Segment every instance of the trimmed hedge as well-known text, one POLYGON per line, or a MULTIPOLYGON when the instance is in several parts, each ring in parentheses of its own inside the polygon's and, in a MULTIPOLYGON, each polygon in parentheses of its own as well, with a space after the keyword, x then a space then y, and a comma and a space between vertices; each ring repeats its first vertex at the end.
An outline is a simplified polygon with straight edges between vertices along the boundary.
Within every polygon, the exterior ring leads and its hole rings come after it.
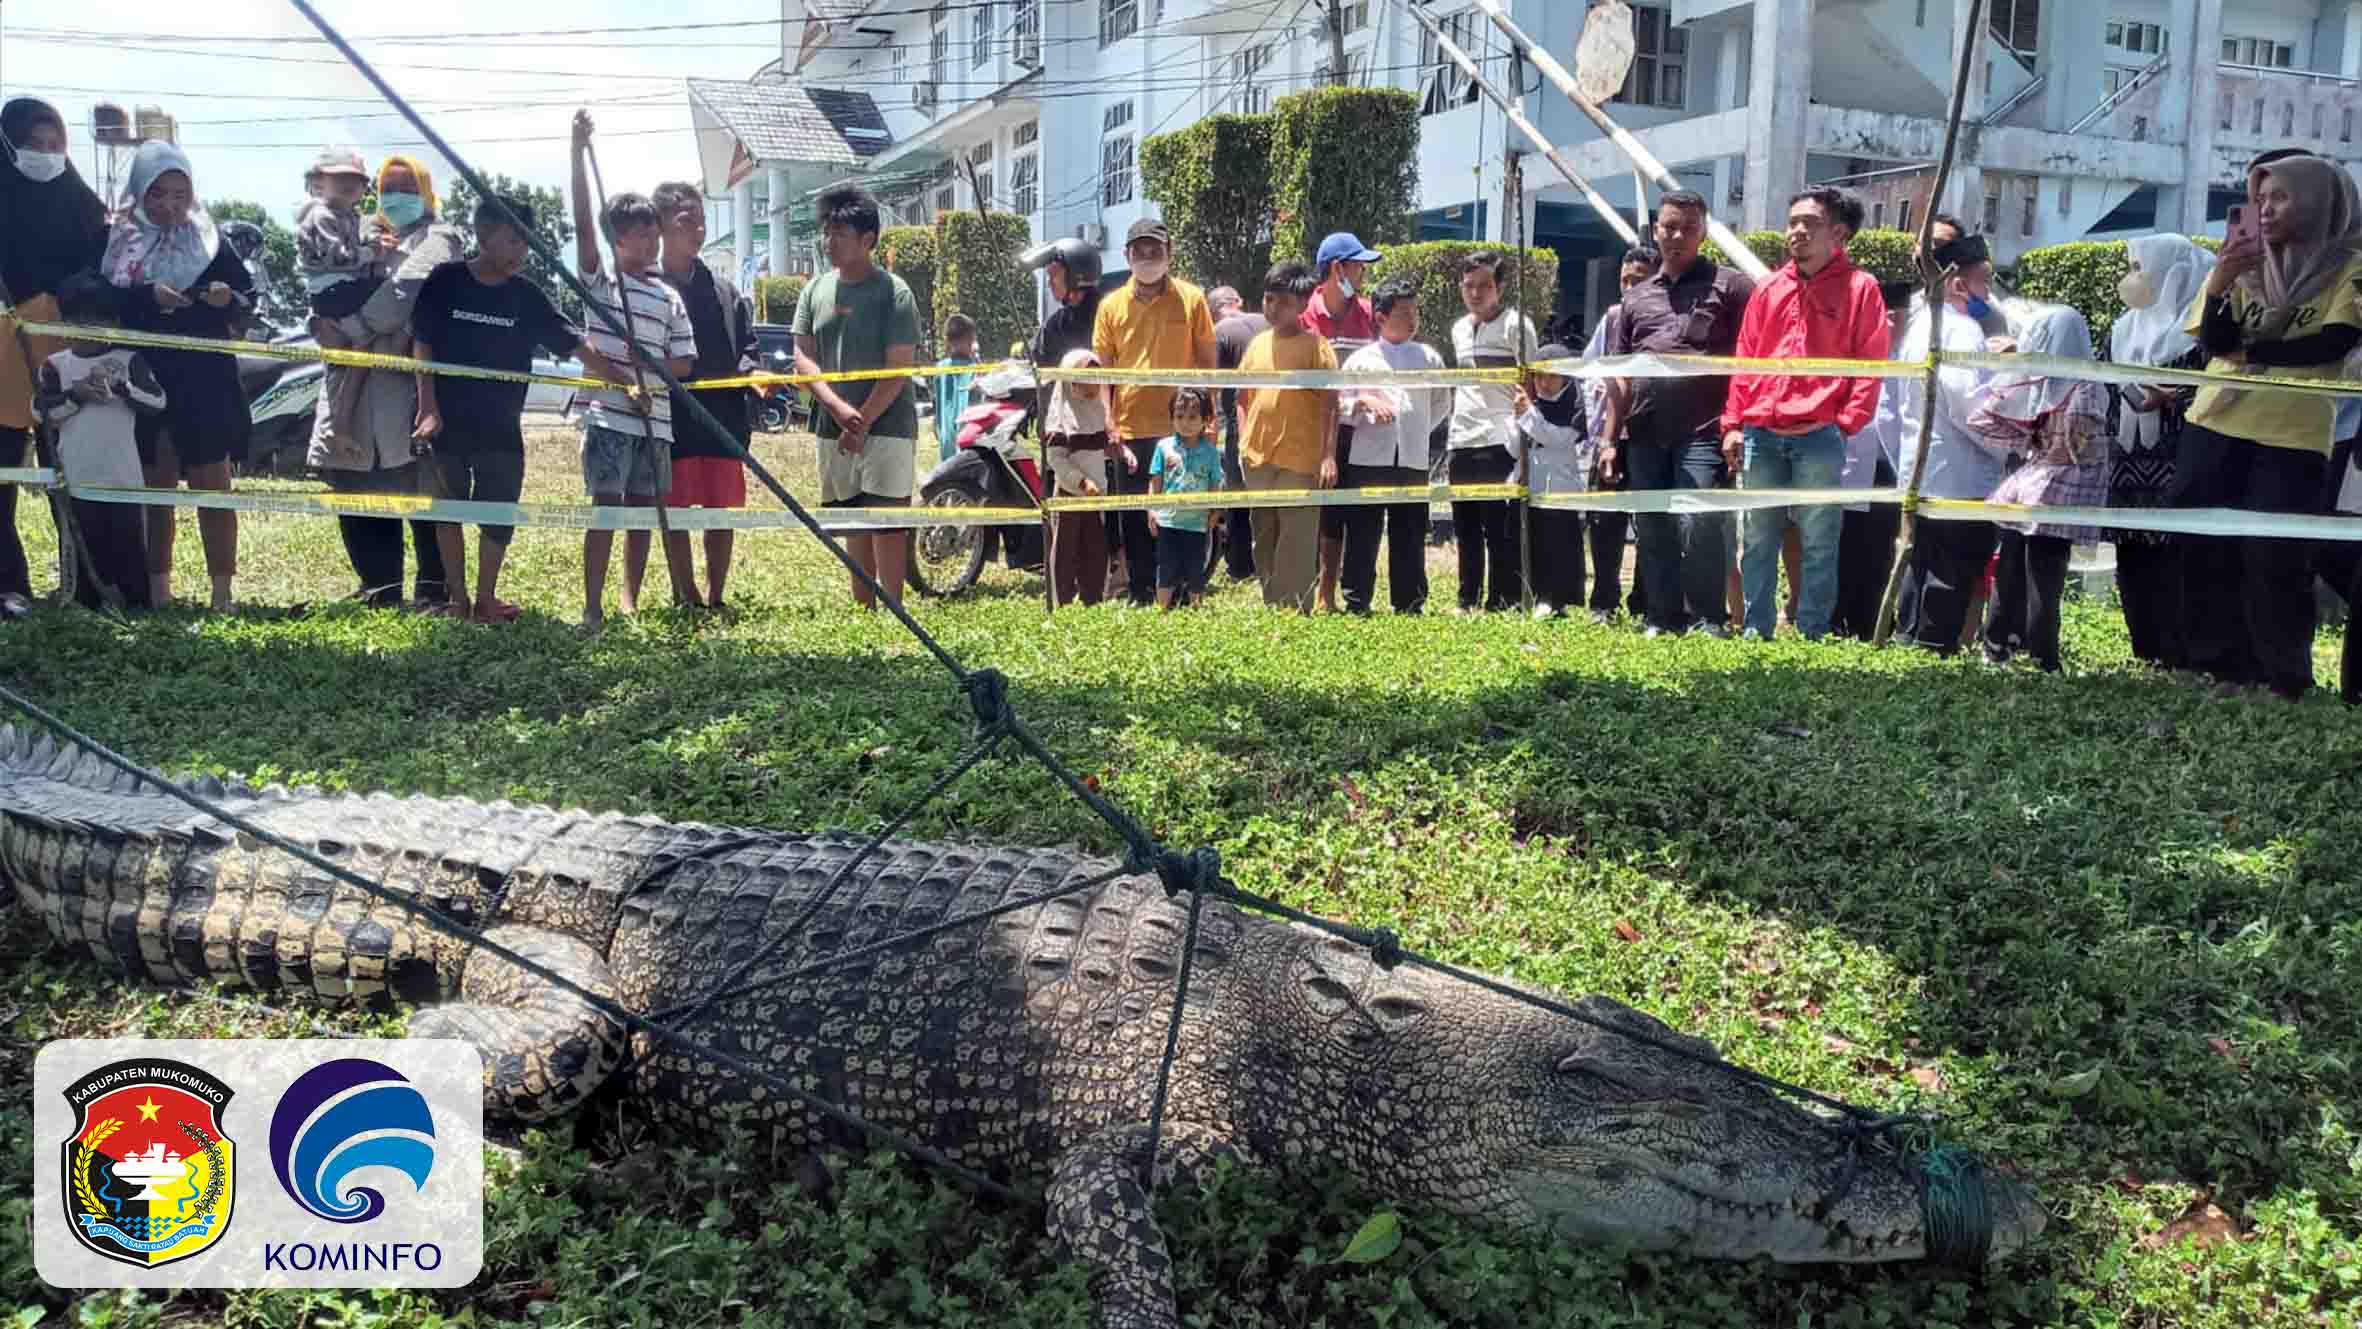
POLYGON ((1335 231, 1352 231, 1366 244, 1379 248, 1414 241, 1418 192, 1419 98, 1403 89, 1329 86, 1281 98, 1274 104, 1270 178, 1275 214, 1271 256, 1312 260, 1320 237, 1335 231))
POLYGON ((941 316, 925 329, 930 339, 941 339, 941 322, 957 311, 977 321, 979 356, 988 360, 997 358, 1014 341, 1022 340, 1035 328, 1036 296, 1033 272, 1022 266, 1021 257, 1031 240, 1030 220, 1017 214, 996 212, 981 217, 971 210, 944 213, 936 227, 937 268, 932 296, 941 316))
MULTIPOLYGON (((1853 262, 1882 282, 1919 280, 1910 259, 1916 235, 1901 229, 1865 229, 1848 241, 1847 250, 1853 262)), ((1750 250, 1769 267, 1776 270, 1788 262, 1785 232, 1764 230, 1744 233, 1740 237, 1750 250)), ((1729 260, 1719 246, 1708 240, 1701 248, 1701 255, 1717 263, 1727 265, 1729 260)))
MULTIPOLYGON (((1460 265, 1466 256, 1481 250, 1496 250, 1512 255, 1502 274, 1506 302, 1514 303, 1518 286, 1516 251, 1512 247, 1472 241, 1437 241, 1388 246, 1369 273, 1368 284, 1372 290, 1392 280, 1407 280, 1417 293, 1421 311, 1420 339, 1438 350, 1448 365, 1454 362, 1450 328, 1465 312, 1459 292, 1460 265)), ((1527 301, 1526 316, 1533 325, 1538 339, 1546 338, 1558 291, 1558 257, 1551 249, 1531 248, 1524 251, 1524 279, 1527 301)))
POLYGON ((792 322, 800 295, 809 278, 803 274, 790 274, 782 276, 758 276, 753 294, 757 321, 783 324, 792 322))
POLYGON ((1272 261, 1272 150, 1275 116, 1222 114, 1205 118, 1185 129, 1147 137, 1140 152, 1143 193, 1157 206, 1173 237, 1173 266, 1206 287, 1230 284, 1242 291, 1257 290, 1272 261))
POLYGON ((922 362, 931 363, 939 329, 934 312, 934 293, 937 279, 938 251, 936 231, 933 226, 899 226, 884 228, 876 252, 877 262, 902 278, 912 291, 921 327, 922 339, 919 352, 922 362))

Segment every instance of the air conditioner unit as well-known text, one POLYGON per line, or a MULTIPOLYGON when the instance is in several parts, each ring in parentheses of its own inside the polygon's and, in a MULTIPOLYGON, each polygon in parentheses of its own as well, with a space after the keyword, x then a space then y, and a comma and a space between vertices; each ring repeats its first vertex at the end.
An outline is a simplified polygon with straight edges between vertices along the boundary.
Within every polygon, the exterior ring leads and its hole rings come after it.
POLYGON ((1076 225, 1075 235, 1078 240, 1097 248, 1104 248, 1106 241, 1106 229, 1103 223, 1087 222, 1076 225))
POLYGON ((937 100, 937 84, 932 81, 919 81, 912 86, 912 106, 923 111, 930 111, 935 107, 937 100))

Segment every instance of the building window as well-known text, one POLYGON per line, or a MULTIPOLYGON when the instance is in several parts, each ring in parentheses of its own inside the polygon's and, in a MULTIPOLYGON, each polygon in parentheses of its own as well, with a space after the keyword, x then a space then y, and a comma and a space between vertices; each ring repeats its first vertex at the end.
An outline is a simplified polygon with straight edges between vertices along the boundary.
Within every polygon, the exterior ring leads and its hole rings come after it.
POLYGON ((1906 198, 1898 203, 1897 229, 1908 232, 1912 229, 1912 216, 1913 204, 1911 199, 1906 198))
POLYGON ((2221 112, 2219 118, 2218 129, 2229 132, 2234 126, 2235 106, 2234 93, 2225 90, 2221 98, 2221 112))
POLYGON ((956 210, 955 190, 949 186, 937 191, 935 197, 935 206, 938 217, 956 210))
POLYGON ((1986 234, 1998 234, 2001 199, 1998 183, 1988 185, 1984 200, 1984 205, 1981 229, 1986 234))
POLYGON ((2222 41, 2222 63, 2267 68, 2293 68, 2295 52, 2293 45, 2260 38, 2226 36, 2222 41))
POLYGON ((1036 144, 1039 140, 1039 120, 1026 122, 1017 126, 1012 133, 1012 148, 1020 148, 1036 144))
POLYGON ((1104 139, 1102 145, 1102 207, 1114 207, 1130 202, 1133 197, 1134 139, 1129 135, 1104 139))
POLYGON ((1102 0, 1100 12, 1100 41, 1103 48, 1132 35, 1138 28, 1139 0, 1102 0))
POLYGON ((2021 237, 2032 237, 2035 233, 2038 205, 2038 186, 2032 181, 2027 181, 2023 196, 2021 212, 2021 237))
POLYGON ((1235 51, 1230 60, 1230 80, 1233 90, 1229 100, 1229 110, 1239 114, 1260 114, 1268 111, 1271 95, 1270 85, 1260 77, 1274 55, 1275 43, 1267 43, 1235 51))
POLYGON ((2060 177, 2058 192, 2058 211, 2062 217, 2070 215, 2072 211, 2073 187, 2073 176, 2060 177))
POLYGON ((940 104, 942 89, 948 80, 948 56, 950 36, 946 6, 938 4, 931 13, 929 43, 930 79, 934 87, 934 95, 930 100, 930 104, 940 104))
POLYGON ((2340 143, 2349 143, 2353 142, 2354 112, 2352 108, 2344 108, 2341 113, 2341 120, 2340 143))
POLYGON ((2311 137, 2317 140, 2324 136, 2325 124, 2325 106, 2317 102, 2312 107, 2311 137))
POLYGON ((1644 6, 1633 8, 1635 55, 1626 83, 1614 101, 1670 109, 1685 109, 1687 29, 1671 23, 1669 10, 1644 6))
POLYGON ((1343 5, 1339 13, 1342 34, 1349 35, 1367 28, 1370 15, 1370 0, 1355 0, 1355 2, 1343 5))
POLYGON ((973 186, 976 197, 976 207, 980 210, 989 210, 993 207, 994 189, 994 174, 988 170, 978 170, 973 178, 973 186))
POLYGON ((2255 102, 2254 112, 2251 133, 2261 135, 2264 131, 2264 124, 2266 108, 2266 102, 2264 98, 2258 97, 2255 102))
POLYGON ((1039 211, 1038 153, 1025 153, 1014 158, 1012 164, 1012 208, 1019 216, 1031 216, 1039 211))
POLYGON ((2137 142, 2147 141, 2149 133, 2149 118, 2145 116, 2134 116, 2132 124, 2132 139, 2137 142))
POLYGON ((2109 47, 2135 53, 2152 55, 2161 54, 2169 49, 2169 35, 2163 25, 2146 22, 2112 20, 2106 24, 2104 44, 2109 47))
POLYGON ((1873 229, 1883 229, 1885 225, 1887 203, 1880 201, 1872 205, 1871 225, 1873 229))
MULTIPOLYGON (((1474 82, 1442 49, 1434 36, 1422 27, 1420 58, 1423 88, 1421 115, 1432 115, 1477 102, 1479 94, 1474 82)), ((1474 47, 1478 16, 1471 10, 1440 19, 1438 26, 1453 44, 1465 52, 1474 47)))
POLYGON ((1012 17, 1011 25, 1013 57, 1019 65, 1029 68, 1038 68, 1042 62, 1039 0, 1013 0, 1011 5, 1012 17))
POLYGON ((888 38, 888 48, 890 52, 890 71, 888 87, 897 88, 907 85, 908 44, 900 39, 898 35, 888 38))
POLYGON ((1134 103, 1129 99, 1108 105, 1103 112, 1103 133, 1110 133, 1132 123, 1134 115, 1134 103))
POLYGON ((990 2, 978 4, 970 13, 971 67, 980 67, 987 63, 990 57, 992 45, 992 13, 994 5, 990 2))

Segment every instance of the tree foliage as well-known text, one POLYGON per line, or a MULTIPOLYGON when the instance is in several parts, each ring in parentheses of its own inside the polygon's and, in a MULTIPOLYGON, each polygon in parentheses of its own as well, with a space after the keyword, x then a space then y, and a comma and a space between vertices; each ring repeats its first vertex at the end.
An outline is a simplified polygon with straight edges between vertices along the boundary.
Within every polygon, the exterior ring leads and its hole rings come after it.
POLYGON ((1275 116, 1226 114, 1208 117, 1183 130, 1149 136, 1141 148, 1143 192, 1158 208, 1171 233, 1174 266, 1207 287, 1230 284, 1244 292, 1257 289, 1271 262, 1273 230, 1271 171, 1275 116))
POLYGON ((1311 259, 1322 235, 1347 230, 1375 248, 1415 240, 1420 131, 1419 97, 1403 89, 1327 86, 1281 98, 1273 107, 1271 189, 1277 212, 1271 247, 1272 257, 1311 259))
POLYGON ((912 292, 921 324, 921 356, 931 354, 938 329, 934 310, 938 263, 938 246, 935 228, 931 226, 898 226, 883 228, 876 253, 876 261, 903 279, 912 292))
POLYGON ((262 261, 267 288, 262 294, 264 313, 276 323, 301 323, 308 313, 308 303, 302 283, 296 271, 297 253, 294 235, 259 204, 247 200, 224 199, 208 202, 207 209, 216 222, 244 221, 258 226, 264 237, 262 261))
POLYGON ((1019 261, 1032 235, 1028 218, 1000 211, 981 216, 971 211, 953 211, 938 218, 936 232, 937 271, 934 295, 937 312, 925 333, 939 343, 942 321, 954 313, 964 313, 977 322, 980 357, 989 360, 999 357, 1012 342, 1025 339, 1035 325, 1036 297, 1034 275, 1019 261))
POLYGON ((753 294, 758 321, 781 324, 792 323, 800 296, 809 279, 805 274, 789 274, 781 276, 758 276, 753 294))
MULTIPOLYGON (((487 175, 487 183, 505 198, 523 198, 531 203, 536 234, 555 254, 566 254, 574 240, 569 201, 555 188, 537 187, 504 175, 487 175)), ((480 199, 464 177, 452 181, 441 193, 439 219, 466 234, 471 255, 475 248, 472 220, 480 199)), ((581 302, 538 252, 528 256, 524 274, 550 295, 566 318, 580 324, 584 313, 581 302)))
MULTIPOLYGON (((1867 228, 1848 240, 1847 249, 1852 262, 1881 282, 1919 280, 1911 258, 1915 234, 1893 228, 1867 228)), ((1774 271, 1789 262, 1784 232, 1764 230, 1744 233, 1739 237, 1756 256, 1774 271)), ((1730 261, 1722 249, 1710 240, 1701 247, 1701 256, 1727 266, 1730 261)))
MULTIPOLYGON (((1417 294, 1420 311, 1419 339, 1436 348, 1447 364, 1454 363, 1450 326, 1466 312, 1459 293, 1460 267, 1467 255, 1491 249, 1512 256, 1501 272, 1506 301, 1514 303, 1519 286, 1519 252, 1512 247, 1473 241, 1437 241, 1387 246, 1369 274, 1370 289, 1398 280, 1407 281, 1417 294)), ((1551 249, 1531 248, 1521 251, 1527 316, 1540 339, 1552 320, 1558 289, 1558 257, 1551 249)))

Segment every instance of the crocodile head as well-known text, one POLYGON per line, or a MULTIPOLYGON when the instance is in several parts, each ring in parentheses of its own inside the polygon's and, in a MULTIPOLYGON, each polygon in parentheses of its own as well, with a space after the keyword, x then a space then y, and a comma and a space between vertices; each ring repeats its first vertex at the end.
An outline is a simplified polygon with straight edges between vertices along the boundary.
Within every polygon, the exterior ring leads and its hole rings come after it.
MULTIPOLYGON (((1929 1250, 1919 1160, 1883 1137, 1849 1143, 1821 1116, 1722 1068, 1663 1051, 1631 1037, 1520 1006, 1499 1013, 1518 1033, 1496 1045, 1498 1094, 1486 1093, 1476 1109, 1489 1118, 1478 1131, 1495 1177, 1522 1216, 1568 1239, 1731 1259, 1762 1257, 1785 1263, 1903 1261, 1947 1253, 1929 1250)), ((1989 1171, 1967 1182, 1991 1219, 1988 1259, 1997 1260, 2038 1236, 2045 1218, 2030 1189, 1989 1171)), ((1589 1016, 1715 1060, 1715 1048, 1617 1003, 1594 997, 1576 1003, 1589 1016)), ((1949 1207, 1961 1198, 1948 1190, 1932 1203, 1949 1207)))

